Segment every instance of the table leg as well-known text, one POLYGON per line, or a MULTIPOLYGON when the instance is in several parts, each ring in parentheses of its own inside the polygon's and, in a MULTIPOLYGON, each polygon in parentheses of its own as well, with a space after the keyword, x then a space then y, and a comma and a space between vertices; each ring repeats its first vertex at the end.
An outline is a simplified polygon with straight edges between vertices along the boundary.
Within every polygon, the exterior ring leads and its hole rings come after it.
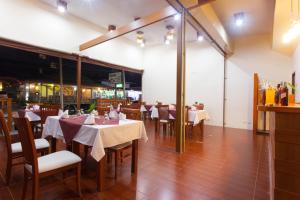
POLYGON ((56 152, 56 138, 52 137, 51 140, 51 151, 52 153, 56 152))
POLYGON ((79 156, 80 156, 80 143, 76 142, 77 141, 72 141, 72 152, 79 156))
POLYGON ((105 169, 106 159, 106 155, 98 162, 97 171, 97 191, 100 192, 104 190, 104 186, 105 174, 105 169))
POLYGON ((137 174, 138 164, 138 139, 134 140, 132 142, 132 156, 131 171, 132 173, 137 174))

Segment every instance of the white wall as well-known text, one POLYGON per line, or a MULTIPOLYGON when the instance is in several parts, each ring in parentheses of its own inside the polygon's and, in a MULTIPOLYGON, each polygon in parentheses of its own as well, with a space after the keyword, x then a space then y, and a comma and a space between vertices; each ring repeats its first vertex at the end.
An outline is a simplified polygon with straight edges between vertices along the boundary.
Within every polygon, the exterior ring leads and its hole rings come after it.
MULTIPOLYGON (((206 44, 195 43, 195 44, 187 44, 186 73, 186 104, 191 105, 196 101, 201 102, 205 104, 205 109, 209 112, 211 119, 206 124, 216 125, 221 126, 223 117, 222 115, 223 107, 223 73, 224 59, 214 48, 206 44)), ((144 59, 143 64, 144 68, 143 83, 143 98, 146 102, 153 103, 157 100, 167 103, 176 103, 176 45, 160 45, 162 46, 148 47, 144 52, 144 59)))
MULTIPOLYGON (((97 26, 73 16, 66 14, 61 14, 54 8, 37 0, 0 0, 0 37, 39 46, 71 53, 79 53, 79 45, 100 35, 105 31, 97 26)), ((83 52, 83 54, 96 59, 133 68, 141 68, 142 60, 142 50, 138 47, 126 39, 117 39, 92 48, 83 52)))
POLYGON ((273 84, 279 83, 282 81, 291 81, 292 71, 293 73, 292 64, 292 59, 289 57, 276 52, 271 49, 271 35, 260 35, 258 36, 244 37, 234 41, 235 46, 234 53, 226 62, 227 67, 226 80, 226 112, 225 119, 226 126, 231 127, 248 129, 252 129, 253 83, 253 73, 258 73, 260 78, 269 81, 273 84))
MULTIPOLYGON (((241 128, 246 129, 252 129, 253 73, 258 73, 260 78, 268 81, 273 84, 283 81, 291 81, 292 67, 292 59, 289 57, 276 52, 271 49, 271 35, 257 35, 259 36, 246 37, 240 38, 234 41, 235 47, 234 54, 226 60, 226 85, 225 122, 227 127, 241 128)), ((186 102, 190 105, 196 101, 203 102, 211 117, 207 124, 222 126, 223 102, 223 71, 224 61, 222 57, 212 46, 195 44, 187 44, 187 55, 186 102)), ((143 64, 144 68, 143 85, 143 97, 146 102, 154 103, 157 100, 167 103, 175 103, 176 99, 176 45, 171 46, 161 45, 163 46, 148 47, 144 52, 144 57, 143 64)))

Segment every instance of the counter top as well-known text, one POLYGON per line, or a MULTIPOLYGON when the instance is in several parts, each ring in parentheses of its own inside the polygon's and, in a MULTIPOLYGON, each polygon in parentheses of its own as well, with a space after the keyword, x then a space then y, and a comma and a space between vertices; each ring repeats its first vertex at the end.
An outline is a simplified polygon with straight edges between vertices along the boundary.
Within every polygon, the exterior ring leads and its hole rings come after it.
POLYGON ((276 105, 272 106, 267 106, 261 105, 257 106, 257 110, 260 111, 265 111, 276 112, 293 113, 300 113, 300 104, 294 104, 296 105, 286 106, 280 106, 276 105))

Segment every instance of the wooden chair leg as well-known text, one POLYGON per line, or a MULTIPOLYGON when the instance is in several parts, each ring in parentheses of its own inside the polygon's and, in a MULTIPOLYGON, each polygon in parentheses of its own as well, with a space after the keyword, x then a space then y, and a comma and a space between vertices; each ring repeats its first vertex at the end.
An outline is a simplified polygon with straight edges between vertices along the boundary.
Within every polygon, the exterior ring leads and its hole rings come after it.
POLYGON ((77 186, 78 196, 81 197, 82 197, 81 188, 81 182, 80 184, 81 178, 81 164, 79 163, 76 170, 76 180, 77 186))
POLYGON ((39 178, 38 176, 34 176, 33 174, 32 181, 32 199, 34 200, 38 200, 39 198, 39 178))
POLYGON ((166 134, 167 126, 167 124, 163 123, 163 134, 166 134))
POLYGON ((26 198, 27 184, 28 180, 29 176, 28 178, 28 173, 26 169, 24 167, 24 178, 22 195, 21 199, 23 200, 26 198))
POLYGON ((120 158, 122 164, 123 162, 123 150, 121 150, 120 153, 120 158))
POLYGON ((115 179, 117 179, 117 174, 118 160, 118 151, 115 151, 115 179))
POLYGON ((84 162, 86 163, 88 155, 89 146, 85 145, 84 148, 84 162))
POLYGON ((11 176, 12 164, 12 159, 10 158, 7 159, 6 174, 6 184, 9 185, 11 176))

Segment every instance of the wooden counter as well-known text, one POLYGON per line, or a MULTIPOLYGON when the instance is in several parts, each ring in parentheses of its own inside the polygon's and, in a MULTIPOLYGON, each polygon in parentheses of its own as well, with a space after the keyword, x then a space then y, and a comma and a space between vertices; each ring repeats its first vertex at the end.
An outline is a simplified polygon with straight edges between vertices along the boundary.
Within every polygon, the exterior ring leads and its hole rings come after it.
POLYGON ((270 173, 270 199, 281 200, 300 200, 300 105, 294 106, 258 106, 259 111, 270 111, 270 126, 269 149, 270 173))

